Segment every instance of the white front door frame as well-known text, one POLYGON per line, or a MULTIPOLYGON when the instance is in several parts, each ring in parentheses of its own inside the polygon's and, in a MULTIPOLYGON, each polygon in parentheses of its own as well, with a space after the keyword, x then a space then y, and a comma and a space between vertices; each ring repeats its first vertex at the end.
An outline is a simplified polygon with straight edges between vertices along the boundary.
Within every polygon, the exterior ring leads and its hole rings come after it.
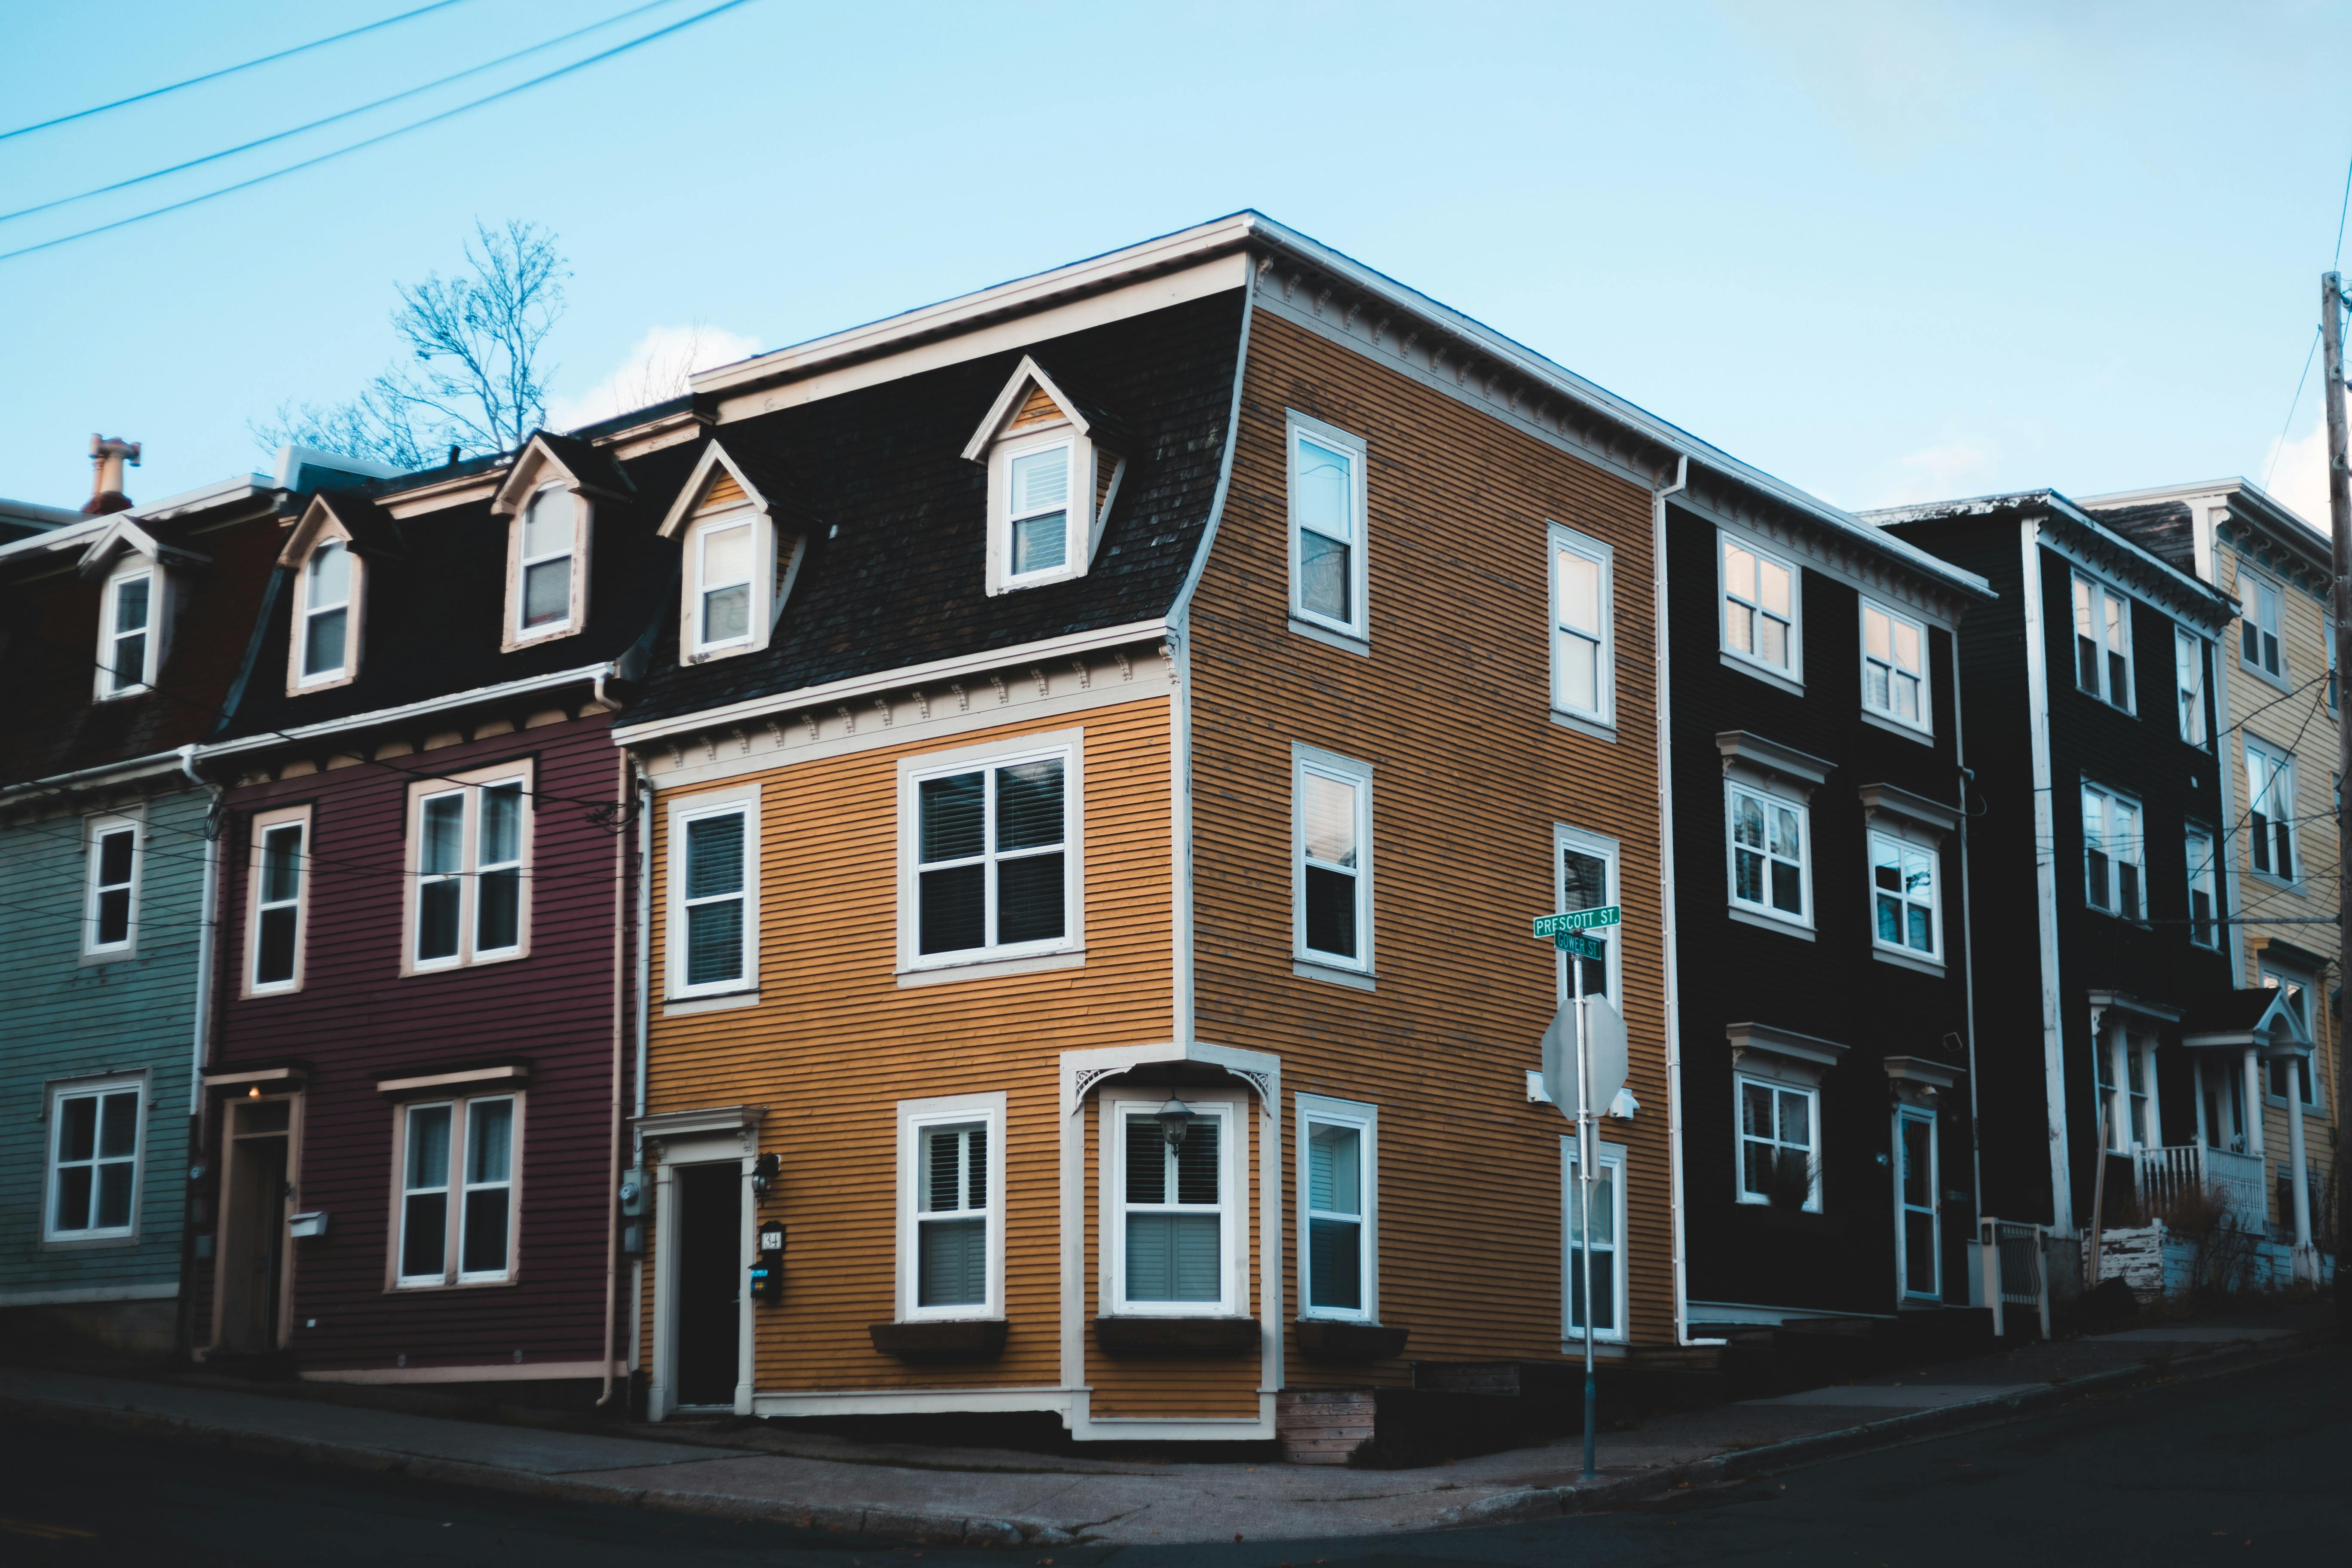
MULTIPOLYGON (((758 1121, 764 1106, 704 1113, 678 1113, 641 1119, 648 1154, 655 1157, 654 1317, 646 1418, 656 1423, 681 1408, 676 1398, 679 1194, 673 1175, 678 1166, 731 1163, 745 1183, 740 1255, 746 1268, 755 1247, 759 1209, 748 1188, 758 1157, 758 1121)), ((732 1406, 736 1415, 752 1415, 755 1303, 748 1287, 740 1292, 739 1369, 732 1406)))
POLYGON ((1898 1303, 1942 1300, 1939 1142, 1937 1114, 1933 1109, 1898 1103, 1894 1112, 1894 1197, 1898 1303), (1930 1236, 1931 1290, 1917 1293, 1910 1289, 1907 1226, 1908 1215, 1923 1211, 1909 1203, 1906 1194, 1906 1152, 1904 1138, 1906 1121, 1920 1122, 1927 1129, 1927 1213, 1929 1218, 1930 1236))

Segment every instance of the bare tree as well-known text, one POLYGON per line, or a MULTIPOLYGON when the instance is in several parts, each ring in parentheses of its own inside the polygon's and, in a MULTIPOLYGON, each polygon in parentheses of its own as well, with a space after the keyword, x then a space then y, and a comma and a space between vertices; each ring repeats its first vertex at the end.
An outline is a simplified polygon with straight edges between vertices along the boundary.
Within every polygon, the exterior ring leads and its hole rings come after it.
POLYGON ((411 469, 425 467, 445 445, 485 454, 514 448, 544 422, 547 382, 554 368, 541 360, 545 342, 563 308, 563 285, 571 274, 551 233, 529 221, 511 219, 496 230, 478 221, 465 253, 469 270, 446 279, 436 271, 419 285, 397 285, 400 303, 390 321, 410 354, 373 378, 355 398, 335 405, 283 404, 272 421, 249 426, 257 440, 268 449, 289 441, 411 469))

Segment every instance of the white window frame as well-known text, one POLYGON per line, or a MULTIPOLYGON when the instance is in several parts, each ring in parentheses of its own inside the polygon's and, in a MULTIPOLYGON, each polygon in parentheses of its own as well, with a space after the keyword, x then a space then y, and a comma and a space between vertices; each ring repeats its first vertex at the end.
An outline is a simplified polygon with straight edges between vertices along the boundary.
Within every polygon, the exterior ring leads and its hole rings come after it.
POLYGON ((668 904, 664 960, 665 997, 673 1001, 758 992, 759 984, 761 880, 760 786, 754 784, 679 796, 669 801, 667 824, 668 904), (742 954, 739 975, 696 984, 688 981, 687 826, 696 819, 739 814, 742 816, 743 882, 741 928, 742 954))
MULTIPOLYGON (((1868 925, 1874 948, 1917 962, 1940 965, 1945 963, 1946 926, 1941 902, 1943 887, 1939 842, 1925 833, 1899 831, 1883 815, 1866 827, 1865 875, 1868 897, 1868 925), (1880 934, 1878 918, 1879 900, 1891 895, 1876 884, 1876 857, 1879 839, 1901 850, 1925 853, 1929 868, 1930 885, 1925 904, 1931 917, 1932 946, 1924 952, 1906 942, 1889 942, 1880 934)), ((1908 931, 1907 910, 1922 901, 1911 897, 1907 890, 1892 894, 1905 916, 1904 930, 1908 931)))
MULTIPOLYGON (((1628 1250, 1626 1173, 1627 1146, 1595 1139, 1597 1165, 1612 1177, 1612 1241, 1608 1249, 1615 1259, 1610 1305, 1612 1327, 1597 1329, 1591 1337, 1595 1344, 1627 1342, 1629 1336, 1628 1250)), ((1582 1217, 1582 1196, 1578 1177, 1577 1138, 1573 1133, 1560 1135, 1561 1215, 1561 1289, 1560 1337, 1564 1345, 1582 1346, 1586 1336, 1575 1321, 1583 1302, 1573 1265, 1579 1220, 1582 1217)))
POLYGON ((2217 865, 2217 837, 2204 826, 2192 822, 2184 828, 2184 851, 2187 873, 2189 933, 2192 944, 2212 950, 2220 950, 2222 915, 2219 896, 2220 879, 2217 865), (2194 898, 2200 889, 2206 894, 2210 915, 2204 936, 2199 934, 2194 898), (2203 857, 2201 867, 2198 854, 2201 843, 2203 857))
POLYGON ((366 563, 341 528, 325 527, 311 540, 295 573, 292 591, 289 695, 330 689, 355 680, 362 660, 366 563), (310 572, 320 551, 331 544, 343 548, 349 565, 348 596, 341 603, 346 617, 342 664, 316 673, 307 670, 305 658, 308 627, 313 615, 331 611, 336 605, 312 607, 309 602, 310 572))
MULTIPOLYGON (((50 1084, 47 1088, 43 1157, 44 1180, 41 1191, 41 1229, 44 1244, 70 1246, 86 1243, 120 1243, 137 1240, 143 1194, 144 1157, 149 1142, 148 1104, 144 1074, 124 1074, 50 1084), (126 1092, 136 1096, 133 1152, 127 1157, 102 1157, 95 1142, 91 1160, 73 1163, 92 1167, 91 1202, 95 1205, 98 1187, 97 1168, 104 1164, 126 1163, 132 1168, 128 1223, 119 1226, 61 1229, 56 1225, 58 1191, 62 1180, 61 1141, 64 1129, 63 1103, 73 1099, 104 1097, 126 1092)), ((103 1104, 94 1136, 102 1131, 103 1104)))
POLYGON ((403 1292, 512 1284, 518 1281, 528 1090, 518 1087, 502 1086, 480 1094, 409 1100, 394 1105, 393 1162, 391 1176, 392 1211, 388 1226, 387 1288, 403 1292), (405 1184, 410 1120, 413 1111, 444 1107, 450 1111, 449 1163, 441 1191, 445 1203, 443 1268, 438 1273, 408 1275, 403 1272, 407 1188, 405 1184), (506 1257, 499 1269, 468 1271, 462 1268, 467 1193, 502 1185, 508 1193, 506 1257), (473 1106, 499 1100, 512 1102, 509 1173, 504 1183, 469 1184, 465 1177, 470 1152, 473 1106))
POLYGON ((1356 644, 1369 643, 1368 445, 1365 439, 1296 410, 1286 411, 1286 508, 1290 584, 1289 612, 1294 629, 1308 629, 1339 637, 1356 644), (1305 605, 1303 552, 1300 536, 1306 526, 1299 515, 1300 443, 1305 439, 1347 457, 1349 462, 1349 503, 1352 510, 1349 571, 1350 618, 1339 619, 1308 609, 1305 605))
POLYGON ((161 565, 136 555, 126 560, 105 580, 101 596, 98 664, 95 680, 95 697, 100 701, 135 696, 154 688, 162 650, 169 583, 161 565), (148 583, 147 619, 140 633, 145 638, 137 679, 129 682, 119 682, 115 651, 118 639, 126 634, 118 627, 121 589, 130 583, 143 579, 148 583))
POLYGON ((1811 864, 1809 798, 1759 782, 1752 776, 1727 776, 1725 783, 1724 847, 1726 857, 1726 893, 1730 907, 1742 914, 1811 931, 1815 926, 1815 902, 1811 884, 1811 864), (1776 805, 1796 812, 1801 857, 1799 866, 1800 885, 1804 909, 1796 914, 1778 908, 1769 900, 1771 856, 1769 811, 1776 805), (1761 903, 1742 899, 1738 893, 1736 803, 1741 794, 1755 797, 1767 808, 1765 900, 1761 903))
POLYGON ((1296 1241, 1297 1266, 1298 1318, 1302 1320, 1377 1323, 1379 1320, 1378 1271, 1378 1105, 1301 1093, 1295 1095, 1297 1154, 1296 1241), (1320 1125, 1341 1127, 1358 1132, 1360 1161, 1358 1270, 1360 1307, 1353 1309, 1313 1305, 1311 1224, 1318 1217, 1346 1218, 1312 1208, 1308 1153, 1313 1127, 1320 1125))
POLYGON ((505 651, 581 632, 585 626, 589 551, 592 535, 593 502, 575 485, 558 479, 537 485, 515 511, 509 523, 505 651), (562 558, 570 562, 566 615, 561 619, 532 627, 524 624, 529 568, 562 558), (572 508, 571 537, 564 549, 533 556, 526 553, 526 525, 532 505, 550 492, 569 494, 572 508))
POLYGON ((1039 431, 1026 430, 1000 441, 990 452, 992 551, 996 565, 994 591, 1001 592, 1043 585, 1081 575, 1086 569, 1093 497, 1091 447, 1066 420, 1039 431), (1024 573, 1014 571, 1013 536, 1016 523, 1036 512, 1016 513, 1012 490, 1015 460, 1057 449, 1063 450, 1065 465, 1064 557, 1057 564, 1024 573))
POLYGON ((111 960, 135 956, 138 945, 145 856, 144 826, 138 817, 110 813, 84 819, 85 894, 82 953, 85 959, 111 960), (124 832, 131 837, 131 864, 129 877, 124 883, 103 883, 103 840, 124 832), (128 909, 123 939, 110 943, 100 939, 100 906, 102 894, 119 889, 126 889, 128 909))
POLYGON ((1312 970, 1330 970, 1368 976, 1375 973, 1373 810, 1374 765, 1294 742, 1290 798, 1292 830, 1291 868, 1295 964, 1312 970), (1358 857, 1355 914, 1358 952, 1353 958, 1309 947, 1307 940, 1306 780, 1314 773, 1350 785, 1355 790, 1358 857))
POLYGON ((2134 647, 2132 601, 2128 595, 2083 573, 2073 573, 2069 611, 2069 648, 2074 688, 2127 713, 2136 713, 2136 651, 2134 647), (2114 650, 2106 635, 2110 606, 2119 606, 2124 663, 2124 691, 2119 695, 2112 690, 2114 650), (2081 621, 2086 611, 2093 616, 2098 681, 2093 685, 2083 684, 2080 644, 2085 638, 2081 621))
POLYGON ((419 974, 525 958, 530 954, 533 899, 534 767, 528 759, 414 782, 408 788, 402 973, 419 974), (500 786, 515 786, 520 793, 519 860, 484 866, 479 859, 483 795, 500 786), (510 868, 518 875, 517 939, 512 944, 490 949, 478 946, 482 871, 510 868), (456 953, 429 959, 420 956, 425 888, 431 880, 454 879, 459 887, 458 944, 456 953), (460 868, 443 878, 429 876, 424 868, 425 808, 428 801, 459 796, 460 868))
POLYGON ((680 664, 692 665, 762 649, 768 647, 775 620, 803 554, 805 540, 794 536, 788 554, 780 563, 777 531, 771 515, 747 497, 696 514, 682 529, 678 649, 680 664), (703 553, 709 535, 737 526, 751 528, 751 555, 746 632, 740 637, 707 640, 703 637, 703 553))
POLYGON ((2207 670, 2206 640, 2185 626, 2174 626, 2176 705, 2180 721, 2180 739, 2186 743, 2204 749, 2210 745, 2210 727, 2206 703, 2207 670))
POLYGON ((2146 855, 2147 823, 2144 804, 2137 798, 2086 779, 2082 782, 2080 798, 2096 795, 2102 801, 2098 828, 2102 852, 2107 859, 2104 905, 2091 901, 2088 895, 2091 827, 2086 801, 2082 810, 2082 830, 2085 856, 2083 886, 2088 910, 2136 922, 2145 921, 2149 912, 2146 855), (2114 808, 2119 805, 2134 813, 2137 831, 2128 843, 2129 856, 2120 854, 2110 841, 2114 808), (2120 868, 2127 864, 2138 868, 2136 907, 2126 911, 2122 906, 2123 879, 2120 868))
POLYGON ((1004 1317, 1005 1189, 1007 1096, 1003 1091, 903 1100, 897 1104, 898 1140, 897 1321, 1000 1320, 1004 1317), (982 1302, 926 1307, 919 1305, 920 1201, 923 1169, 922 1137, 928 1129, 981 1123, 987 1134, 986 1211, 987 1283, 982 1302))
POLYGON ((1808 1153, 1811 1194, 1801 1208, 1807 1213, 1822 1213, 1825 1168, 1821 1095, 1818 1081, 1809 1082, 1743 1069, 1735 1069, 1731 1122, 1735 1187, 1740 1204, 1770 1205, 1769 1194, 1750 1191, 1746 1183, 1745 1148, 1750 1142, 1769 1142, 1748 1138, 1744 1126, 1745 1087, 1753 1084, 1774 1093, 1774 1138, 1769 1141, 1776 1150, 1792 1147, 1780 1140, 1779 1095, 1785 1093, 1807 1098, 1809 1127, 1811 1142, 1808 1153))
POLYGON ((1612 731, 1615 725, 1613 566, 1613 549, 1609 544, 1557 522, 1547 523, 1549 632, 1550 698, 1552 710, 1612 731), (1561 556, 1572 554, 1594 564, 1598 574, 1597 600, 1600 626, 1592 637, 1564 624, 1562 568, 1561 556), (1562 690, 1566 665, 1561 654, 1566 639, 1572 637, 1594 642, 1596 704, 1588 708, 1570 701, 1562 690))
MULTIPOLYGON (((1621 846, 1619 840, 1565 824, 1554 823, 1552 839, 1553 912, 1567 910, 1564 856, 1570 851, 1602 860, 1607 886, 1604 903, 1622 903, 1621 846)), ((1607 954, 1604 964, 1608 997, 1621 1009, 1624 1006, 1621 946, 1616 927, 1592 928, 1578 934, 1604 945, 1607 954)), ((1563 1003, 1572 998, 1573 987, 1569 955, 1555 950, 1557 999, 1563 1003)))
POLYGON ((2267 742, 2250 737, 2243 742, 2246 784, 2246 821, 2249 837, 2246 865, 2249 874, 2281 886, 2298 887, 2302 880, 2304 840, 2295 814, 2295 759, 2292 753, 2267 742), (2277 833, 2285 828, 2291 873, 2283 877, 2277 870, 2277 833), (2252 780, 2256 758, 2260 758, 2270 780, 2258 797, 2252 780), (2276 810, 2283 786, 2285 812, 2276 810), (2253 820, 2258 814, 2263 820, 2259 828, 2253 820))
MULTIPOLYGON (((1718 643, 1720 657, 1734 667, 1798 692, 1803 689, 1803 573, 1801 564, 1745 534, 1718 527, 1717 542, 1718 643), (1771 663, 1760 655, 1734 646, 1729 636, 1732 596, 1727 552, 1736 547, 1790 574, 1790 614, 1787 637, 1788 659, 1786 667, 1771 663)), ((1738 600, 1761 615, 1759 580, 1757 601, 1738 600)))
MULTIPOLYGON (((1084 953, 1084 731, 1075 729, 1021 736, 979 745, 904 757, 898 763, 898 972, 901 978, 936 976, 947 971, 1000 974, 1028 967, 1061 967, 1070 956, 1084 953), (925 954, 920 950, 920 784, 926 780, 1055 759, 1063 765, 1064 816, 1064 933, 1061 937, 925 954)), ((995 793, 992 784, 983 784, 987 851, 980 863, 988 868, 984 923, 992 927, 996 900, 995 793)))
POLYGON ((1858 635, 1862 674, 1862 700, 1864 714, 1875 720, 1931 739, 1934 731, 1932 660, 1928 628, 1925 622, 1869 597, 1859 598, 1858 635), (1907 627, 1916 635, 1919 658, 1917 718, 1905 718, 1893 704, 1894 681, 1897 675, 1911 675, 1895 661, 1894 638, 1895 626, 1907 627), (1870 618, 1874 613, 1889 622, 1889 656, 1883 660, 1870 651, 1870 618), (1886 707, 1874 706, 1870 700, 1870 669, 1875 664, 1889 671, 1889 701, 1886 707))
POLYGON ((1125 1244, 1129 1205, 1126 1200, 1126 1124, 1129 1114, 1153 1119, 1168 1096, 1165 1092, 1148 1098, 1105 1095, 1100 1101, 1103 1135, 1099 1138, 1102 1169, 1099 1209, 1102 1216, 1103 1311, 1111 1316, 1181 1317, 1243 1316, 1247 1312, 1248 1217, 1248 1107, 1236 1097, 1189 1090, 1181 1097, 1198 1119, 1219 1118, 1220 1296, 1215 1301, 1129 1301, 1126 1294, 1125 1244))
POLYGON ((2237 642, 2240 667, 2260 679, 2283 687, 2292 687, 2284 626, 2285 585, 2266 575, 2241 567, 2238 579, 2241 628, 2237 642), (2250 633, 2256 643, 2256 657, 2249 658, 2245 646, 2250 633), (2276 659, 2276 670, 2266 668, 2265 656, 2276 659), (2271 614, 2267 619, 2261 614, 2266 596, 2271 614))
POLYGON ((296 993, 303 988, 306 969, 308 924, 314 879, 314 827, 311 806, 308 804, 254 814, 247 848, 248 862, 246 909, 246 954, 242 969, 244 995, 250 997, 296 993), (294 952, 291 974, 288 979, 265 982, 258 977, 264 889, 265 850, 270 830, 292 826, 299 827, 299 876, 295 899, 269 904, 267 909, 294 908, 294 952))
POLYGON ((2284 1108, 2290 1099, 2276 1089, 2283 1067, 2287 1077, 2311 1090, 2311 1098, 2299 1100, 2306 1115, 2325 1115, 2327 1104, 2324 1049, 2318 1012, 2323 994, 2308 971, 2290 965, 2257 962, 2258 984, 2268 989, 2296 988, 2302 996, 2301 1021, 2315 1044, 2307 1056, 2284 1058, 2265 1064, 2261 1078, 2264 1102, 2284 1108))

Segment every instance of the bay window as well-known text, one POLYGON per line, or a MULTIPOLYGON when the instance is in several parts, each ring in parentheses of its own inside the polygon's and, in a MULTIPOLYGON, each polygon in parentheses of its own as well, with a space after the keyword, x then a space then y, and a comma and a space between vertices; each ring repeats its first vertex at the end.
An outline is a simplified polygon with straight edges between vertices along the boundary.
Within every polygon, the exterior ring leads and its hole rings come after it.
POLYGON ((1104 1108, 1109 1281, 1106 1310, 1115 1314, 1234 1316, 1244 1310, 1240 1278, 1244 1227, 1238 1199, 1244 1165, 1238 1147, 1242 1108, 1230 1101, 1191 1101, 1189 1120, 1173 1142, 1160 1118, 1162 1100, 1107 1100, 1104 1108))

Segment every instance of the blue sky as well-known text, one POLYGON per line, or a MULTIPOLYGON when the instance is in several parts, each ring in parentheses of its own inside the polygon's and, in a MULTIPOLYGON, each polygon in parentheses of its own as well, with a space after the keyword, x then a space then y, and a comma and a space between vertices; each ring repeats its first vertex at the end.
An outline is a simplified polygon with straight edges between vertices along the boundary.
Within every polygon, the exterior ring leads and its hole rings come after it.
MULTIPOLYGON (((1762 468, 1852 508, 2045 484, 2080 494, 2242 472, 2310 508, 2318 498, 2316 376, 2275 454, 2336 237, 2352 123, 2334 65, 2352 52, 2352 9, 2342 5, 1405 5, 1328 4, 832 5, 756 0, 712 21, 489 108, 200 206, 0 264, 0 495, 71 506, 87 498, 90 431, 144 441, 131 493, 150 500, 263 465, 246 427, 286 398, 342 397, 390 358, 393 284, 455 266, 473 219, 531 218, 557 231, 573 267, 569 311, 551 342, 560 408, 588 410, 700 328, 702 358, 779 346, 1253 205, 1447 302, 1762 468)), ((0 145, 0 211, 66 195, 347 108, 628 9, 641 0, 468 0, 362 39, 0 145)), ((422 0, 5 2, 0 131, 407 10, 422 0)), ((129 215, 355 140, 708 5, 676 1, 592 39, 208 169, 0 225, 0 251, 129 215)))

